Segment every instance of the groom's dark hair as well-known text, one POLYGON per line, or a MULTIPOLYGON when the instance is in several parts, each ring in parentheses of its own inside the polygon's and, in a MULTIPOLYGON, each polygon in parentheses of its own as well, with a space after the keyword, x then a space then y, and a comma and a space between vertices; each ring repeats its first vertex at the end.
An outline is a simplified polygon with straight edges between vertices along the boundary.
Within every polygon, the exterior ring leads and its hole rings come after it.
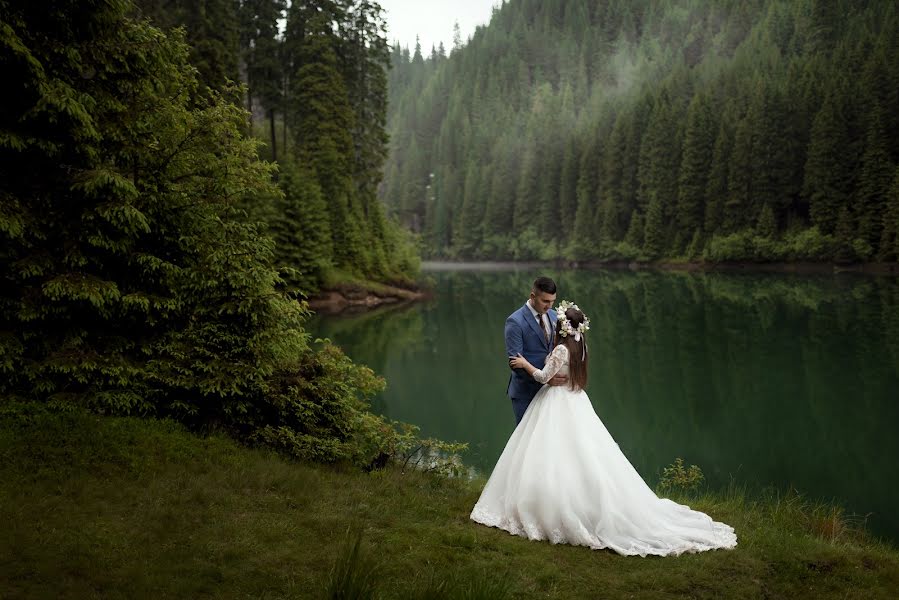
POLYGON ((555 282, 551 278, 542 276, 537 278, 534 282, 533 287, 534 291, 538 291, 550 294, 555 294, 557 290, 555 282))

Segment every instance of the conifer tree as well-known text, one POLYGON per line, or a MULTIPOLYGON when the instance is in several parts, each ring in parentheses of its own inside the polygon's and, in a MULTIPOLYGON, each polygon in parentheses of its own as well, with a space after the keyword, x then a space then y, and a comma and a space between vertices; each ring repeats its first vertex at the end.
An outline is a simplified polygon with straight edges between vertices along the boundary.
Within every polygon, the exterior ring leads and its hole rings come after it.
POLYGON ((808 203, 812 222, 824 233, 832 233, 835 229, 841 207, 848 204, 852 183, 851 161, 846 152, 850 147, 846 122, 834 93, 830 94, 825 100, 814 121, 805 169, 805 178, 803 188, 803 194, 808 203))
POLYGON ((834 235, 836 242, 835 259, 839 262, 848 262, 858 258, 854 247, 856 229, 853 217, 848 206, 844 205, 840 210, 838 217, 834 235))
POLYGON ((640 248, 643 246, 644 226, 643 218, 638 209, 634 209, 630 217, 628 230, 625 236, 624 241, 629 245, 635 248, 640 248))
POLYGON ((681 231, 694 231, 702 226, 705 212, 705 199, 713 153, 715 129, 709 100, 704 94, 694 96, 688 111, 684 142, 684 149, 679 178, 679 196, 676 214, 678 227, 681 231))
POLYGON ((879 245, 878 261, 887 262, 899 260, 899 166, 897 166, 889 192, 887 196, 885 209, 883 215, 883 227, 882 238, 879 245))
POLYGON ((298 289, 309 292, 318 289, 330 265, 330 258, 333 254, 330 216, 325 198, 313 173, 288 156, 281 162, 279 184, 283 194, 275 203, 276 213, 272 219, 272 231, 275 242, 275 259, 277 265, 289 267, 283 279, 298 289))
POLYGON ((227 81, 235 82, 239 81, 239 52, 240 26, 238 14, 238 3, 234 0, 205 0, 198 2, 191 0, 133 0, 140 14, 151 19, 154 25, 166 30, 181 26, 185 27, 187 40, 191 47, 190 62, 198 69, 200 85, 219 91, 225 89, 227 81))
POLYGON ((765 238, 772 239, 776 236, 777 230, 777 225, 774 215, 774 211, 771 204, 763 204, 755 229, 757 235, 765 238))
POLYGON ((339 41, 335 36, 335 23, 342 19, 338 6, 329 0, 310 0, 306 2, 293 2, 288 13, 287 32, 288 50, 291 54, 293 72, 290 78, 290 119, 297 159, 312 170, 328 205, 335 264, 353 270, 368 267, 364 246, 364 217, 350 176, 353 168, 353 141, 351 135, 354 125, 354 117, 338 61, 339 41))
POLYGON ((258 99, 267 112, 269 119, 269 138, 272 160, 277 160, 277 142, 275 130, 275 113, 283 108, 283 80, 282 55, 278 32, 278 21, 283 18, 287 6, 285 0, 242 0, 239 9, 241 52, 246 71, 247 95, 247 106, 252 120, 253 98, 258 99))
POLYGON ((484 205, 481 200, 482 193, 480 172, 476 164, 469 164, 466 170, 466 177, 463 189, 463 199, 459 217, 459 226, 454 231, 454 243, 461 255, 470 257, 476 250, 478 243, 482 238, 483 220, 483 214, 484 205))
POLYGON ((756 158, 753 153, 756 124, 751 120, 752 116, 748 114, 739 121, 735 131, 733 149, 729 165, 727 194, 722 213, 722 227, 725 232, 733 232, 743 227, 749 218, 753 203, 755 182, 757 181, 757 173, 755 167, 756 158))
POLYGON ((575 215, 574 234, 575 246, 580 256, 593 257, 596 253, 595 245, 590 243, 596 191, 597 187, 597 174, 592 165, 594 158, 598 152, 599 139, 598 132, 592 135, 589 143, 582 152, 579 163, 579 175, 576 192, 577 196, 577 207, 575 215))
POLYGON ((652 260, 660 257, 664 250, 665 242, 664 219, 664 210, 662 206, 662 201, 658 195, 654 195, 651 199, 648 208, 645 222, 643 252, 646 257, 652 260))
POLYGON ((877 248, 881 238, 883 222, 883 213, 886 202, 886 198, 892 182, 894 167, 891 163, 887 148, 886 136, 882 124, 881 111, 878 105, 870 116, 865 148, 861 161, 861 171, 859 175, 859 182, 854 201, 854 211, 858 216, 857 236, 873 250, 877 248))
POLYGON ((563 153, 559 186, 559 214, 560 224, 568 231, 573 231, 573 225, 577 209, 577 195, 578 163, 575 143, 565 144, 563 153))
POLYGON ((733 141, 726 116, 722 121, 718 131, 711 160, 710 172, 705 195, 706 205, 704 220, 704 230, 710 233, 717 232, 724 221, 724 209, 726 204, 729 185, 729 167, 733 141))

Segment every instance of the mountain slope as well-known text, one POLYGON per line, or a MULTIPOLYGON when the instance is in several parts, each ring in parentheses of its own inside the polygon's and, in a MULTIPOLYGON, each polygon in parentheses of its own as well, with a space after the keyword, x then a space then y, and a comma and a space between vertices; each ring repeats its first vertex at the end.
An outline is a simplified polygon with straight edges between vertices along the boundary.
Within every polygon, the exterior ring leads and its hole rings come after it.
POLYGON ((388 127, 392 147, 380 193, 390 212, 424 235, 428 255, 461 258, 655 259, 669 257, 715 260, 896 260, 899 249, 899 113, 892 109, 899 104, 899 18, 895 3, 756 0, 749 2, 582 0, 512 0, 495 9, 490 25, 478 29, 468 44, 446 55, 393 48, 388 127))

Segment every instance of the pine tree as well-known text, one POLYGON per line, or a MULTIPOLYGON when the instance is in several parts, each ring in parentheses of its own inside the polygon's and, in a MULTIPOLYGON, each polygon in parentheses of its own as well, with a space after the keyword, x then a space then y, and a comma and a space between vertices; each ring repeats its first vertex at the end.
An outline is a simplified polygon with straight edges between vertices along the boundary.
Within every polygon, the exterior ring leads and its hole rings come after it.
POLYGON ((526 144, 526 148, 517 179, 517 184, 514 215, 513 216, 513 231, 520 232, 532 225, 536 227, 539 217, 538 206, 539 200, 540 166, 541 162, 538 147, 534 137, 530 137, 526 144))
POLYGON ((579 173, 576 193, 577 197, 577 206, 575 217, 573 237, 575 241, 575 247, 579 256, 591 257, 596 255, 597 248, 591 242, 593 235, 592 229, 597 183, 597 174, 593 165, 594 157, 599 153, 598 144, 599 137, 595 132, 590 138, 589 144, 583 149, 579 162, 579 173))
POLYGON ((704 222, 704 230, 710 234, 718 231, 724 220, 724 209, 726 202, 729 185, 729 167, 733 141, 726 114, 718 130, 711 161, 710 172, 705 195, 706 203, 704 222))
POLYGON ((242 0, 238 13, 240 22, 240 42, 241 52, 246 71, 247 93, 247 107, 252 118, 254 104, 253 99, 258 99, 269 115, 270 144, 272 160, 277 160, 277 141, 275 131, 275 113, 283 108, 283 76, 281 44, 279 40, 278 21, 283 18, 286 7, 286 0, 242 0))
POLYGON ((805 180, 802 192, 808 203, 812 222, 824 233, 832 233, 835 229, 841 207, 848 205, 852 182, 851 161, 847 155, 847 150, 850 146, 846 123, 834 94, 830 94, 825 100, 814 121, 805 169, 805 180))
POLYGON ((770 204, 763 204, 755 229, 757 235, 764 238, 773 239, 777 233, 777 224, 774 216, 774 212, 770 204))
POLYGON ((632 113, 628 111, 617 114, 609 139, 608 150, 605 154, 605 159, 602 163, 601 180, 601 186, 604 191, 604 210, 603 227, 601 233, 601 239, 608 243, 613 243, 621 239, 624 234, 625 226, 625 219, 630 213, 630 207, 626 205, 625 174, 628 147, 630 135, 629 130, 632 123, 632 113))
POLYGON ((659 256, 667 249, 669 234, 673 234, 672 221, 678 197, 678 173, 680 165, 680 130, 676 123, 674 112, 668 91, 664 88, 656 99, 646 131, 642 138, 640 153, 638 177, 638 204, 647 214, 645 243, 648 247, 647 254, 652 258, 659 256), (649 208, 654 199, 657 205, 656 209, 649 208), (654 214, 655 209, 662 212, 654 214), (660 220, 655 221, 656 215, 660 220))
POLYGON ((886 198, 892 182, 894 167, 891 163, 887 149, 887 143, 879 107, 877 107, 869 118, 869 124, 865 150, 862 156, 859 180, 853 207, 858 220, 857 236, 873 249, 877 248, 881 238, 883 222, 883 213, 886 202, 886 198))
POLYGON ((884 262, 899 260, 899 166, 897 166, 891 187, 888 194, 885 209, 883 215, 883 228, 882 237, 879 246, 878 260, 884 262))
POLYGON ((482 190, 480 172, 476 164, 471 162, 466 170, 466 177, 463 189, 463 197, 459 220, 459 227, 454 230, 454 244, 461 256, 473 256, 483 235, 483 227, 484 205, 481 200, 482 190))
POLYGON ((641 213, 635 208, 630 217, 628 230, 625 236, 624 241, 629 245, 635 248, 640 248, 643 246, 644 232, 645 225, 641 213))
POLYGON ((233 0, 206 0, 199 2, 188 0, 133 0, 141 15, 150 18, 154 24, 166 30, 181 26, 185 27, 187 40, 191 47, 190 62, 198 69, 200 85, 219 91, 224 90, 228 81, 235 82, 239 81, 239 66, 240 26, 238 14, 238 3, 233 0))
POLYGON ((351 133, 353 140, 353 173, 357 210, 367 225, 363 230, 364 242, 370 255, 370 274, 388 276, 387 225, 377 193, 382 177, 382 171, 387 152, 386 116, 388 91, 386 71, 389 67, 389 51, 385 33, 386 27, 380 6, 367 0, 362 0, 353 3, 347 11, 342 55, 344 78, 347 87, 348 99, 354 111, 353 127, 351 133))
POLYGON ((577 191, 578 169, 577 153, 575 144, 570 143, 565 145, 562 160, 559 189, 559 224, 566 231, 573 231, 573 225, 577 209, 577 191))
POLYGON ((684 139, 684 148, 679 177, 679 196, 676 214, 678 227, 681 231, 694 231, 702 226, 705 212, 705 201, 715 141, 715 131, 710 102, 705 94, 698 94, 692 99, 687 115, 687 121, 684 139))
POLYGON ((843 206, 840 210, 837 221, 834 234, 836 241, 835 259, 839 262, 848 262, 856 259, 857 257, 854 247, 854 240, 855 228, 854 220, 849 210, 848 206, 843 206))
POLYGON ((757 173, 755 169, 755 158, 753 154, 755 130, 756 125, 748 114, 740 120, 735 131, 733 149, 729 165, 727 194, 722 213, 722 229, 726 232, 732 232, 744 227, 752 209, 755 183, 757 179, 757 173))
MULTIPOLYGON (((484 240, 497 240, 512 230, 513 203, 515 194, 515 189, 513 161, 511 156, 507 155, 498 157, 498 162, 489 170, 490 182, 484 217, 484 240)), ((506 144, 505 137, 500 143, 506 144)))
POLYGON ((276 212, 272 225, 272 231, 275 242, 275 260, 277 265, 289 269, 283 277, 286 281, 304 292, 312 292, 318 289, 330 265, 329 257, 333 256, 331 225, 326 202, 314 174, 298 165, 290 156, 281 162, 281 173, 278 184, 284 194, 275 202, 276 212))
POLYGON ((293 2, 288 13, 287 40, 293 71, 290 80, 291 111, 289 115, 297 159, 312 169, 328 205, 335 264, 353 271, 367 270, 365 247, 364 216, 351 179, 354 145, 351 135, 354 127, 354 116, 338 60, 339 41, 335 36, 333 23, 341 21, 341 15, 336 5, 328 0, 311 0, 307 2, 293 2))
POLYGON ((665 241, 664 218, 664 210, 662 206, 662 202, 658 195, 654 195, 650 201, 645 222, 643 252, 646 257, 651 260, 661 257, 664 250, 665 241))

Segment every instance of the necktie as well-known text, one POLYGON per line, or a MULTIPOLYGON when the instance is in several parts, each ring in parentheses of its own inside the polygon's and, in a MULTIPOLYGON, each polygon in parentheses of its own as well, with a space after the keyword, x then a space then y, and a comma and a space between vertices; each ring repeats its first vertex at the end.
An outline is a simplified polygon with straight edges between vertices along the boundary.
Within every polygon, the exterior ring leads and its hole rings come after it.
POLYGON ((540 326, 540 327, 544 334, 545 341, 549 344, 549 334, 544 324, 542 315, 538 314, 536 317, 540 326))

